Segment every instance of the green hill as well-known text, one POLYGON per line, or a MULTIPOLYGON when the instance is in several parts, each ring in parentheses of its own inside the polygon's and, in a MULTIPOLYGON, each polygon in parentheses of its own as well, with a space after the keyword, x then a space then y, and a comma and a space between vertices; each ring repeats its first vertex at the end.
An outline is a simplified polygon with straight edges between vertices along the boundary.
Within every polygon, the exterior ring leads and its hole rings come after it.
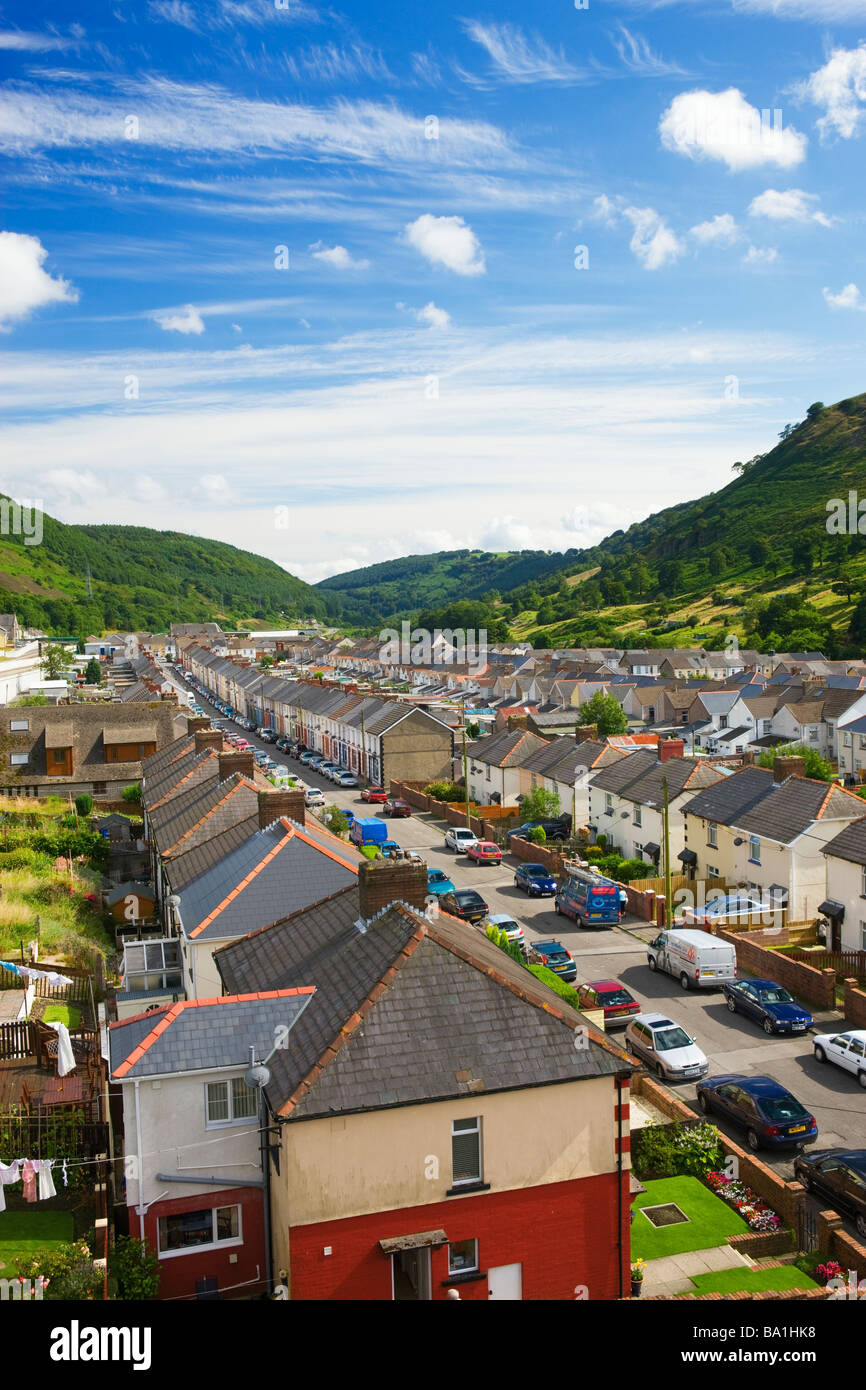
POLYGON ((114 628, 165 631, 171 621, 275 619, 284 616, 338 617, 342 607, 339 598, 323 595, 273 562, 224 543, 174 532, 114 525, 70 526, 44 515, 41 545, 26 545, 22 536, 0 535, 0 610, 15 611, 23 625, 39 627, 52 634, 71 635, 114 628))

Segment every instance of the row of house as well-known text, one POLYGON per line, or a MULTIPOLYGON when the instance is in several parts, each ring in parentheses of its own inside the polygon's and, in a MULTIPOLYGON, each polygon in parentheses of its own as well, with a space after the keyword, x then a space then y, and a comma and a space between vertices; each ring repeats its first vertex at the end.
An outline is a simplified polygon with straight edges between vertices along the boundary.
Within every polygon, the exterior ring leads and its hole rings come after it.
POLYGON ((143 761, 159 749, 172 743, 187 722, 174 703, 153 699, 145 704, 94 704, 12 707, 0 709, 0 754, 3 764, 2 782, 4 795, 37 796, 60 794, 71 798, 85 792, 98 799, 120 799, 123 788, 140 780, 143 761))

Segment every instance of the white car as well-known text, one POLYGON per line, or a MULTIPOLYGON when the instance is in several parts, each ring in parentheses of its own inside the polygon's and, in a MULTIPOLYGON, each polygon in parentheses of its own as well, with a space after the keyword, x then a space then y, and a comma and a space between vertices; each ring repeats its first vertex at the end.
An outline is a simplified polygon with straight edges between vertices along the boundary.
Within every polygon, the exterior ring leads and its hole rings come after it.
POLYGON ((325 798, 324 794, 320 789, 310 788, 305 793, 305 805, 309 807, 317 806, 321 806, 325 804, 325 798))
POLYGON ((813 1050, 815 1058, 820 1062, 832 1062, 841 1068, 852 1073, 862 1087, 866 1088, 866 1030, 851 1030, 843 1033, 815 1035, 813 1039, 813 1050))
POLYGON ((624 1038, 632 1051, 642 1058, 662 1080, 692 1080, 705 1076, 709 1069, 708 1059, 692 1037, 678 1024, 666 1015, 655 1012, 646 1012, 634 1016, 627 1025, 624 1038))
POLYGON ((445 834, 445 847, 459 853, 463 853, 478 843, 477 838, 469 828, 451 827, 445 834))
POLYGON ((353 774, 347 771, 341 771, 335 779, 337 785, 344 787, 351 788, 357 787, 357 780, 353 774))

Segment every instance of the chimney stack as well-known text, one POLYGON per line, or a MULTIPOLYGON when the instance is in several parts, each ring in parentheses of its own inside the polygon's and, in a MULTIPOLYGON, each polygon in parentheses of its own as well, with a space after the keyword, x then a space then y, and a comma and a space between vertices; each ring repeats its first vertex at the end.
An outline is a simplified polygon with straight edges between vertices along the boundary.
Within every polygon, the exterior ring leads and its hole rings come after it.
POLYGON ((258 816, 260 829, 265 828, 281 817, 286 817, 301 825, 305 824, 305 806, 303 790, 294 788, 275 788, 268 791, 258 791, 258 816))
POLYGON ((209 728, 201 728, 194 731, 195 752, 200 752, 210 749, 221 749, 223 745, 223 737, 220 730, 209 728))
POLYGON ((801 756, 782 756, 774 758, 773 769, 773 780, 776 785, 781 784, 790 776, 805 777, 805 759, 801 756))
POLYGON ((589 724, 576 727, 574 735, 575 741, 578 745, 585 741, 598 740, 598 725, 589 724))
POLYGON ((428 893, 426 864, 410 859, 380 859, 372 861, 366 860, 359 865, 358 879, 361 917, 364 921, 370 921, 385 908, 396 902, 400 901, 421 912, 425 912, 428 893))
POLYGON ((509 731, 520 729, 526 729, 528 726, 528 714, 518 715, 512 714, 507 717, 507 727, 509 731))
POLYGON ((242 751, 220 752, 218 756, 218 770, 219 780, 223 781, 235 774, 251 778, 255 769, 255 759, 252 750, 242 751))
POLYGON ((684 757, 685 745, 683 738, 667 738, 658 742, 658 754, 660 763, 665 763, 674 758, 680 758, 684 757))
POLYGON ((197 730, 204 729, 209 729, 211 726, 210 720, 208 716, 188 716, 187 723, 188 733, 193 733, 197 730))

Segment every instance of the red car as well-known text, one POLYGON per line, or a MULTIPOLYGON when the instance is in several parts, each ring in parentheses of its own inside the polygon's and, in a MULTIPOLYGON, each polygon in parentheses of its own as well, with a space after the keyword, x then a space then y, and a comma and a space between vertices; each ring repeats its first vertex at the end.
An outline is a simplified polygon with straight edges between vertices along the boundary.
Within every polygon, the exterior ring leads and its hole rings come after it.
POLYGON ((604 1009, 604 1027, 608 1030, 616 1026, 626 1026, 632 1017, 641 1012, 641 1006, 621 983, 615 980, 597 980, 577 986, 579 997, 579 1007, 589 1009, 604 1009))
POLYGON ((478 841, 467 849, 466 854, 467 858, 477 863, 496 864, 502 864, 502 851, 495 843, 487 841, 478 841))
POLYGON ((408 802, 396 798, 385 801, 384 808, 385 814, 394 817, 410 817, 412 813, 412 809, 408 802))
POLYGON ((388 799, 388 794, 384 787, 378 786, 370 786, 363 789, 361 793, 361 800, 373 803, 385 803, 388 799))

